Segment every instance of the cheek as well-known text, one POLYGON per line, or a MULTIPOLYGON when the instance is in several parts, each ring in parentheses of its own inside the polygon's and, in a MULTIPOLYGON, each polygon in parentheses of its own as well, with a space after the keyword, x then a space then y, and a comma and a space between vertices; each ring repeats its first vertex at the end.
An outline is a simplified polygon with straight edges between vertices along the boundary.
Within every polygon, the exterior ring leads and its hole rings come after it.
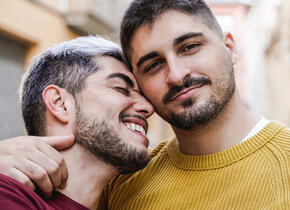
POLYGON ((211 49, 210 49, 203 51, 198 57, 194 58, 195 59, 191 61, 191 65, 194 64, 194 68, 196 72, 206 76, 210 79, 213 80, 221 74, 222 72, 223 67, 225 63, 225 56, 223 51, 218 51, 211 49))
POLYGON ((166 92, 165 81, 164 83, 162 77, 154 76, 142 80, 142 82, 139 82, 140 87, 142 90, 147 99, 149 99, 150 102, 154 104, 159 103, 162 97, 166 92))
POLYGON ((117 112, 120 110, 120 100, 117 99, 112 97, 106 97, 106 95, 102 96, 104 97, 86 97, 83 102, 82 105, 81 110, 82 108, 82 112, 86 113, 87 115, 93 117, 93 116, 98 118, 99 119, 110 119, 115 117, 117 112))
POLYGON ((119 119, 119 115, 122 111, 126 109, 126 102, 123 98, 113 97, 107 97, 110 98, 105 101, 102 102, 102 105, 103 109, 99 111, 106 113, 105 114, 106 118, 115 119, 113 118, 119 119))
POLYGON ((215 69, 219 70, 220 67, 223 66, 226 60, 227 56, 228 56, 226 51, 221 48, 215 47, 217 48, 210 49, 208 53, 208 57, 207 61, 211 68, 215 68, 215 69))

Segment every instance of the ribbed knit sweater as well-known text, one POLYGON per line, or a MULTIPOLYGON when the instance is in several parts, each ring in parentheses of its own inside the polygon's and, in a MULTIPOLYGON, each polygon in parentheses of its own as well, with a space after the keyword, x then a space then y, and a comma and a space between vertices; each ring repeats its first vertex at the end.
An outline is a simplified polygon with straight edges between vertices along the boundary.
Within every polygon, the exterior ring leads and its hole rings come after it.
POLYGON ((186 155, 180 152, 177 146, 176 139, 168 142, 161 143, 156 149, 152 151, 152 160, 145 169, 133 174, 122 175, 113 180, 104 193, 100 207, 112 210, 160 210, 167 209, 178 210, 203 209, 290 209, 290 129, 275 121, 271 121, 268 125, 255 135, 246 141, 231 148, 214 154, 204 155, 186 155))

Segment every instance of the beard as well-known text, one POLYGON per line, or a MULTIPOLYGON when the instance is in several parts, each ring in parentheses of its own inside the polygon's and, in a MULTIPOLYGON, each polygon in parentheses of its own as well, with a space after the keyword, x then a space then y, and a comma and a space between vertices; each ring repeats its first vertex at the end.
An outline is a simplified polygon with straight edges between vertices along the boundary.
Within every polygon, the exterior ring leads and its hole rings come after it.
POLYGON ((137 171, 145 167, 150 160, 150 156, 146 148, 137 148, 121 139, 114 129, 114 127, 109 123, 105 121, 100 121, 91 117, 87 116, 80 111, 80 106, 76 103, 76 123, 75 130, 74 134, 76 139, 76 142, 85 148, 91 153, 95 155, 98 158, 109 164, 118 168, 121 174, 125 174, 137 171))
POLYGON ((196 78, 191 77, 185 78, 183 86, 179 87, 175 86, 164 96, 163 101, 164 104, 168 103, 170 97, 184 89, 198 84, 209 85, 212 87, 213 93, 205 103, 199 105, 195 104, 195 100, 192 98, 185 100, 182 104, 185 110, 180 113, 175 113, 173 110, 168 113, 164 113, 161 108, 155 107, 157 113, 165 120, 172 125, 180 129, 190 131, 206 126, 219 115, 229 102, 233 95, 235 91, 235 79, 234 74, 233 65, 229 57, 228 57, 224 66, 224 69, 220 77, 214 82, 203 76, 196 78))

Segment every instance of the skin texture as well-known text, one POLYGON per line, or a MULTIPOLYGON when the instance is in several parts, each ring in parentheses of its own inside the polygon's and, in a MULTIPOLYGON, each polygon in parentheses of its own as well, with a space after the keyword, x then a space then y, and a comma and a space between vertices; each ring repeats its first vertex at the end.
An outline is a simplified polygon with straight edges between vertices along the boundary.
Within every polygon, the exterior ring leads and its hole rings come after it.
POLYGON ((140 90, 134 77, 122 63, 111 57, 96 58, 100 67, 98 71, 87 78, 84 89, 75 98, 65 90, 53 85, 48 86, 43 92, 42 97, 47 109, 46 115, 47 121, 47 135, 52 137, 35 137, 29 136, 6 140, 0 142, 2 146, 0 150, 1 157, 0 162, 0 172, 5 174, 27 185, 34 190, 36 184, 47 198, 54 188, 82 204, 92 209, 96 207, 100 193, 109 180, 120 172, 134 171, 145 166, 149 159, 147 148, 149 143, 145 135, 128 128, 126 124, 132 123, 140 125, 147 131, 147 118, 152 115, 154 110, 152 105, 140 94, 140 90), (106 137, 99 147, 104 150, 102 154, 89 151, 96 149, 88 146, 84 142, 93 145, 101 135, 94 136, 96 131, 105 127, 102 137, 106 137), (83 185, 89 178, 90 187, 83 185), (76 134, 76 144, 70 147, 75 142, 72 134, 76 134), (57 149, 67 149, 59 153, 53 147, 57 149), (59 134, 68 135, 63 137, 54 137, 59 134), (127 161, 134 164, 122 166, 127 161), (108 135, 108 127, 111 134, 118 133, 118 135, 108 135), (96 128, 94 122, 101 126, 96 128), (110 137, 118 137, 111 141, 110 137), (112 151, 116 154, 106 154, 112 151), (79 176, 79 171, 82 171, 82 176, 79 176), (120 140, 118 148, 116 142, 120 140), (63 184, 62 189, 59 188, 63 184))
POLYGON ((0 165, 0 170, 2 174, 9 176, 24 184, 33 190, 35 189, 35 185, 42 189, 42 192, 45 197, 50 197, 53 188, 64 188, 66 182, 68 178, 68 173, 66 164, 62 155, 56 150, 68 149, 74 142, 74 138, 73 134, 68 136, 35 137, 33 136, 22 136, 1 141, 0 142, 0 152, 1 156, 0 165))
POLYGON ((147 123, 146 118, 152 115, 154 110, 152 106, 141 94, 136 81, 133 76, 125 67, 122 63, 113 58, 104 56, 96 58, 100 68, 97 72, 91 75, 86 79, 84 89, 75 97, 63 89, 53 85, 47 87, 44 91, 43 96, 44 102, 47 107, 47 114, 48 135, 55 135, 61 133, 75 133, 76 144, 68 150, 61 153, 67 163, 70 176, 66 187, 60 191, 74 200, 91 209, 96 209, 99 197, 108 181, 120 172, 131 172, 139 169, 145 166, 150 159, 147 149, 148 143, 146 136, 127 127, 125 123, 134 123, 142 126, 147 132, 147 123), (84 185, 87 180, 90 180, 90 186, 84 185), (78 171, 82 171, 81 177, 78 171))
MULTIPOLYGON (((131 63, 133 67, 133 72, 145 97, 151 102, 162 117, 170 122, 174 115, 186 118, 188 122, 182 125, 174 119, 172 127, 176 135, 180 151, 190 155, 211 154, 227 149, 239 143, 248 133, 258 121, 259 117, 247 110, 243 104, 235 87, 233 75, 233 65, 236 61, 237 57, 234 40, 230 33, 225 33, 222 39, 207 27, 193 17, 177 11, 167 11, 157 18, 152 25, 141 25, 134 34, 131 45, 132 51, 131 63), (217 109, 207 109, 214 101, 219 104, 217 109), (192 122, 197 122, 193 127, 187 126, 192 122), (141 63, 140 58, 148 57, 141 63), (183 37, 188 34, 195 36, 183 37)), ((142 138, 133 141, 130 137, 136 135, 130 132, 125 135, 126 128, 117 120, 121 112, 132 114, 137 113, 146 115, 135 103, 140 99, 133 94, 131 102, 127 102, 118 107, 117 114, 113 109, 109 118, 119 131, 120 135, 124 135, 127 142, 139 148, 146 146, 148 142, 142 138)), ((97 112, 100 119, 104 119, 103 114, 92 101, 93 97, 87 97, 85 107, 86 115, 92 115, 97 112)), ((105 98, 95 92, 96 96, 101 98, 104 103, 111 98, 105 98)), ((105 110, 109 111, 110 107, 105 105, 105 110)))
POLYGON ((101 120, 105 120, 111 124, 118 133, 121 138, 125 141, 139 148, 149 147, 147 138, 141 135, 138 135, 127 128, 122 121, 130 121, 132 118, 139 121, 147 125, 145 118, 149 117, 153 112, 153 106, 140 94, 140 90, 134 77, 120 62, 111 62, 115 59, 108 57, 104 57, 98 60, 98 63, 101 67, 100 71, 88 77, 86 83, 85 92, 80 94, 79 99, 81 110, 84 115, 96 117, 101 120), (134 86, 130 87, 124 80, 117 76, 109 78, 111 74, 117 74, 119 73, 125 75, 131 80, 134 86), (133 115, 132 117, 122 117, 125 115, 133 115), (134 115, 138 116, 142 119, 140 119, 134 115))
POLYGON ((76 137, 76 142, 82 145, 98 157, 108 163, 118 167, 121 173, 127 173, 144 168, 150 159, 147 149, 148 145, 148 141, 146 137, 140 133, 134 132, 128 129, 124 123, 137 120, 147 126, 146 118, 152 114, 153 110, 151 105, 140 95, 138 86, 133 76, 127 71, 121 71, 122 67, 117 62, 113 62, 113 58, 105 57, 97 61, 101 67, 101 72, 93 75, 87 78, 85 90, 77 99, 76 120, 76 124, 74 133, 76 137), (133 87, 131 87, 124 80, 117 76, 109 77, 117 73, 124 75, 132 81, 133 87), (132 101, 139 101, 133 108, 132 101))
POLYGON ((177 12, 171 12, 160 17, 151 28, 145 25, 138 29, 132 41, 133 50, 132 65, 133 63, 134 73, 146 97, 154 104, 156 111, 164 119, 175 126, 184 129, 190 130, 193 128, 185 125, 188 124, 194 126, 202 125, 210 121, 216 117, 214 113, 219 113, 232 96, 235 88, 234 75, 230 56, 223 46, 219 38, 208 28, 187 15, 177 12), (147 60, 137 67, 138 60, 143 56, 153 51, 157 51, 157 56, 147 60), (188 38, 174 46, 174 40, 188 33, 192 33, 203 34, 198 36, 188 38), (176 97, 183 91, 189 91, 186 95, 176 97), (179 123, 174 123, 176 116, 182 119, 179 123), (204 123, 201 119, 199 125, 196 121, 200 118, 205 118, 204 123), (206 118, 206 115, 212 115, 213 117, 206 118), (169 14, 174 13, 174 18, 169 14), (160 41, 160 37, 166 37, 160 41), (159 87, 152 90, 152 87, 159 87), (192 83, 187 86, 186 83, 192 83), (168 24, 164 24, 165 20, 168 24), (166 103, 163 102, 167 98, 166 103), (165 97, 168 95, 172 97, 165 97))
POLYGON ((145 96, 154 106, 157 113, 164 119, 170 123, 177 137, 180 149, 184 154, 207 154, 217 152, 228 148, 236 144, 247 134, 258 119, 243 106, 235 86, 233 66, 237 59, 235 44, 231 33, 225 33, 222 39, 206 26, 192 16, 176 11, 167 11, 156 18, 152 25, 141 25, 136 31, 131 41, 132 55, 130 59, 133 67, 133 72, 145 96))

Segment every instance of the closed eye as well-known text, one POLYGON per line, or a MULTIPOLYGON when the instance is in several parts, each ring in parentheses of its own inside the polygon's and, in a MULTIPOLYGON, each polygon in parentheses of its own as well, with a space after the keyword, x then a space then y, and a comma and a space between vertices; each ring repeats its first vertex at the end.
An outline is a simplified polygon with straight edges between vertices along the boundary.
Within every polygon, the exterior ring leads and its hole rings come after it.
POLYGON ((121 87, 115 87, 116 90, 121 93, 125 95, 125 96, 129 96, 130 94, 129 90, 125 88, 121 87))

